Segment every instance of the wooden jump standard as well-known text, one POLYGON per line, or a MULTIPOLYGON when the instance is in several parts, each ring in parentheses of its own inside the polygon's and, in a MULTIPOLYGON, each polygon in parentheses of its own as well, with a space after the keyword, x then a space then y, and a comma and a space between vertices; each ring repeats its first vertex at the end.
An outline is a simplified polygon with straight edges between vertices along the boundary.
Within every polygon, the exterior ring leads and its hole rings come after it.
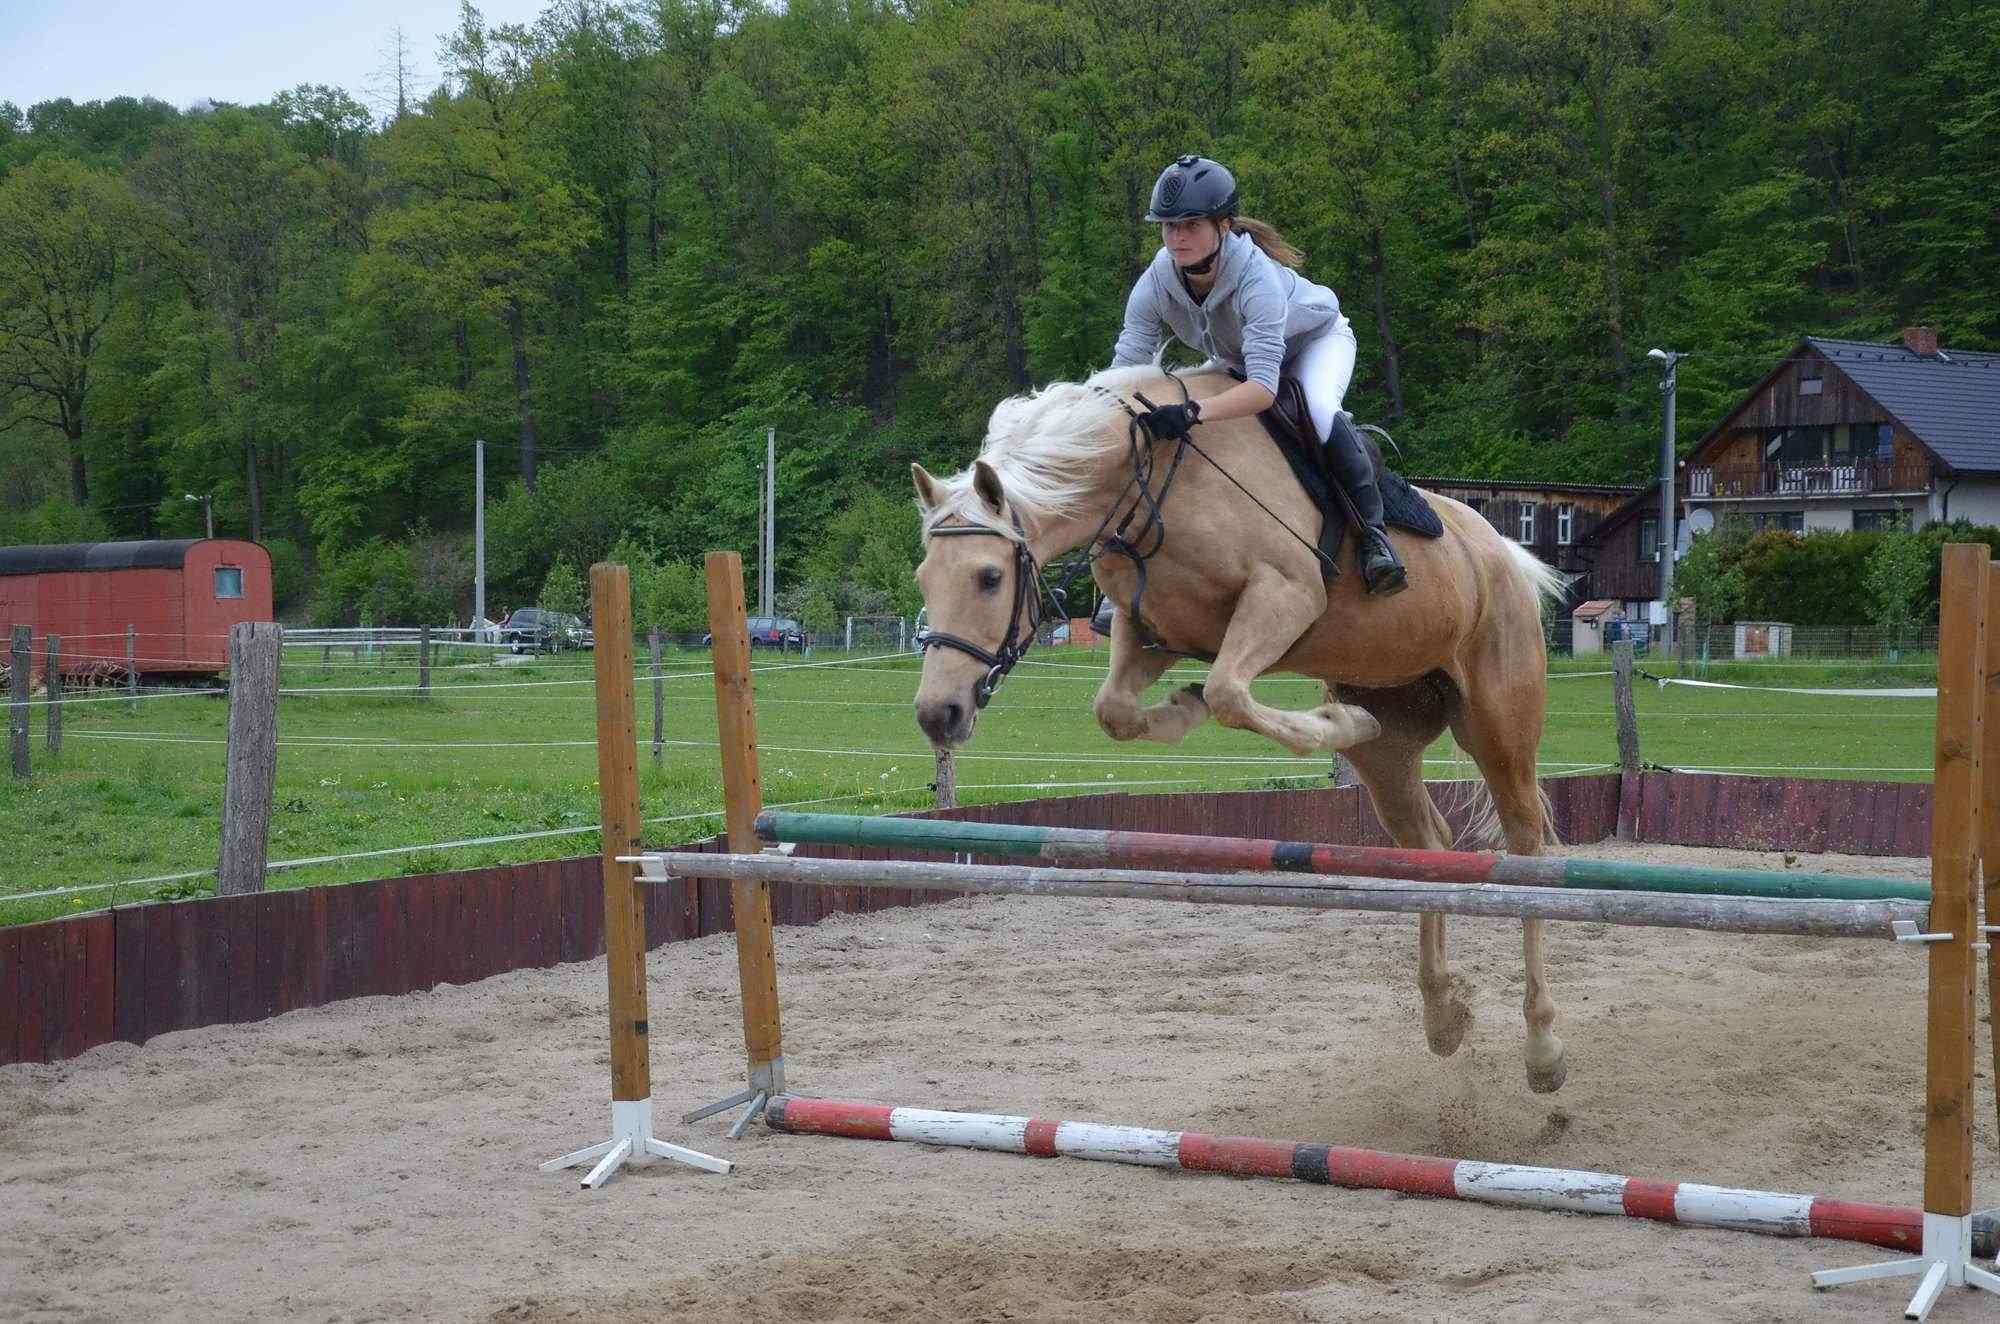
MULTIPOLYGON (((2000 629, 1988 630, 1989 603, 2000 596, 1993 583, 2000 574, 1982 545, 1950 545, 1944 552, 1928 932, 1918 932, 1905 916, 1924 912, 1918 898, 1808 899, 1789 894, 1754 897, 1641 892, 1626 885, 1599 891, 1566 879, 1556 888, 1489 882, 1458 884, 1271 871, 1259 875, 950 866, 971 872, 943 875, 939 864, 819 861, 758 854, 754 821, 761 808, 739 556, 713 552, 707 563, 730 855, 674 854, 646 864, 650 873, 732 879, 748 1065, 748 1088, 688 1119, 748 1101, 750 1108, 731 1130, 734 1136, 774 1098, 784 1098, 774 1125, 804 1130, 804 1118, 847 1107, 785 1096, 767 880, 826 881, 847 864, 868 876, 841 877, 841 885, 952 886, 939 880, 953 876, 960 891, 988 891, 989 870, 1018 880, 1012 890, 1061 895, 1137 895, 1238 904, 1264 890, 1264 905, 1309 893, 1342 896, 1344 906, 1447 911, 1458 894, 1493 897, 1494 912, 1514 917, 1553 912, 1526 908, 1563 902, 1605 905, 1612 911, 1589 916, 1621 923, 1686 923, 1688 927, 1732 927, 1701 922, 1727 903, 1755 906, 1741 915, 1778 915, 1767 907, 1795 908, 1783 921, 1829 923, 1879 935, 1883 922, 1897 926, 1896 937, 1928 946, 1927 1066, 1924 1194, 1918 1255, 1877 1264, 1815 1272, 1819 1288, 1908 1274, 1921 1278, 1905 1317, 1924 1320, 1947 1284, 2000 1292, 2000 1277, 1970 1262, 1976 1248, 1972 1202, 1976 953, 2000 926, 1979 926, 1979 859, 2000 862, 2000 776, 1981 779, 1982 766, 2000 766, 2000 721, 1983 722, 1988 672, 2000 678, 2000 629), (1705 903, 1681 920, 1641 919, 1641 902, 1705 903), (924 882, 887 881, 911 866, 929 871, 924 882), (1056 891, 1056 887, 1133 890, 1056 891)), ((635 762, 629 615, 623 572, 601 579, 593 567, 600 638, 624 638, 623 664, 610 665, 599 643, 599 744, 615 743, 635 762), (605 597, 619 599, 607 614, 605 597)), ((621 819, 612 800, 619 762, 599 751, 604 782, 607 916, 616 908, 638 916, 631 865, 647 861, 637 853, 636 802, 621 819)), ((638 983, 638 1034, 631 1033, 630 970, 621 996, 621 962, 611 963, 614 1111, 644 1073, 643 979, 638 983)), ((1666 1186, 1604 1176, 1620 1186, 1619 1204, 1635 1198, 1643 1215, 1656 1217, 1666 1186)), ((1677 1186, 1671 1199, 1678 1216, 1685 1191, 1691 1208, 1728 1195, 1724 1188, 1677 1186)), ((1893 1213, 1860 1220, 1892 1231, 1885 1245, 1909 1245, 1909 1226, 1893 1213)), ((2000 916, 2000 866, 1987 870, 1985 913, 2000 916)), ((1527 1173, 1537 1170, 1485 1165, 1464 1170, 1527 1173)), ((1811 1199, 1803 1212, 1805 1232, 1817 1232, 1811 1199)), ((1056 1147, 1068 1123, 1045 1123, 1056 1147)), ((2000 994, 2000 969, 1989 964, 1989 986, 2000 994)), ((1747 1192, 1762 1202, 1808 1199, 1747 1192)), ((1463 1163, 1429 1160, 1451 1166, 1454 1195, 1463 1163)), ((856 1123, 895 1131, 895 1108, 886 1122, 856 1123)), ((1765 926, 1745 931, 1822 932, 1765 926)), ((1822 1210, 1820 1228, 1843 1221, 1822 1210)), ((1243 1141, 1237 1145, 1282 1147, 1284 1142, 1243 1141)), ((974 1126, 995 1124, 979 1115, 964 1115, 974 1126)), ((1172 1164, 1182 1166, 1186 1151, 1178 1146, 1172 1164)), ((633 1155, 658 1149, 627 1144, 633 1155)), ((1991 1253, 1980 1232, 1979 1254, 1991 1253)), ((1155 1137, 1186 1133, 1134 1132, 1155 1137)))

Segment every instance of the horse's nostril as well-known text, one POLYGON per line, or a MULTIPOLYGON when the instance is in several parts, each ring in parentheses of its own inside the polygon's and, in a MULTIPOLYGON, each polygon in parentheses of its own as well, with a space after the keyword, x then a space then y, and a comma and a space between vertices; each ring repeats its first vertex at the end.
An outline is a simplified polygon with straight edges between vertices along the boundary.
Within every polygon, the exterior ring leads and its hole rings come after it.
POLYGON ((948 731, 956 731, 960 725, 964 712, 963 706, 955 701, 944 705, 943 714, 943 727, 948 731))

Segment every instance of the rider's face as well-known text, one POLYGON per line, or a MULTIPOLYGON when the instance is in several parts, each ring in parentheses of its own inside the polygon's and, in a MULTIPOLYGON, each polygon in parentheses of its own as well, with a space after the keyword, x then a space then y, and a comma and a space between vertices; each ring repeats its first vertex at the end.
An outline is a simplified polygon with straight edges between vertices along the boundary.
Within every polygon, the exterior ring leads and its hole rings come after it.
POLYGON ((1185 219, 1161 222, 1162 241, 1176 265, 1182 267, 1199 264, 1215 251, 1220 241, 1220 229, 1216 222, 1206 218, 1185 219))

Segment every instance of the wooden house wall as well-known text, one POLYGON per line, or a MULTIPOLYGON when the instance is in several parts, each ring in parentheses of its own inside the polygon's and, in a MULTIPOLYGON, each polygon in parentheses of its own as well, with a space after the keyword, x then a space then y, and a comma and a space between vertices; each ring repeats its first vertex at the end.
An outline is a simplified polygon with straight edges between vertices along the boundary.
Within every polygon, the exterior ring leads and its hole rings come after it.
POLYGON ((1592 599, 1647 600, 1657 598, 1659 593, 1660 567, 1657 560, 1639 561, 1638 555, 1641 520, 1655 516, 1634 514, 1618 523, 1582 553, 1588 589, 1580 596, 1592 599))

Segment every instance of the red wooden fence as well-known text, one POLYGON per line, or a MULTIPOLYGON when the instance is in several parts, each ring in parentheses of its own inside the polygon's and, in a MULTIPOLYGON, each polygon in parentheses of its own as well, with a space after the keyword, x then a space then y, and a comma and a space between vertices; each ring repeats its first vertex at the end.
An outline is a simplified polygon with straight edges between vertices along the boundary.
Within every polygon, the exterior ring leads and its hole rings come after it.
MULTIPOLYGON (((602 896, 597 855, 527 864, 200 900, 135 904, 89 915, 0 929, 0 1063, 63 1060, 110 1041, 142 1042, 156 1034, 214 1024, 247 1022, 351 997, 407 993, 444 983, 463 984, 512 970, 594 958, 604 952, 602 896)), ((1648 773, 1642 777, 1638 837, 1660 843, 1920 856, 1928 850, 1929 785, 1648 773)), ((924 815, 955 819, 1390 845, 1359 787, 1307 790, 1088 796, 976 806, 924 815)), ((732 925, 728 884, 710 879, 646 886, 648 946, 726 932, 732 925)), ((1563 840, 1587 844, 1613 835, 1619 779, 1610 773, 1546 780, 1563 840)), ((863 912, 923 902, 940 893, 772 886, 774 921, 810 925, 828 914, 863 912)), ((885 858, 886 852, 827 850, 851 858, 885 858)), ((721 851, 719 837, 692 848, 721 851)))

